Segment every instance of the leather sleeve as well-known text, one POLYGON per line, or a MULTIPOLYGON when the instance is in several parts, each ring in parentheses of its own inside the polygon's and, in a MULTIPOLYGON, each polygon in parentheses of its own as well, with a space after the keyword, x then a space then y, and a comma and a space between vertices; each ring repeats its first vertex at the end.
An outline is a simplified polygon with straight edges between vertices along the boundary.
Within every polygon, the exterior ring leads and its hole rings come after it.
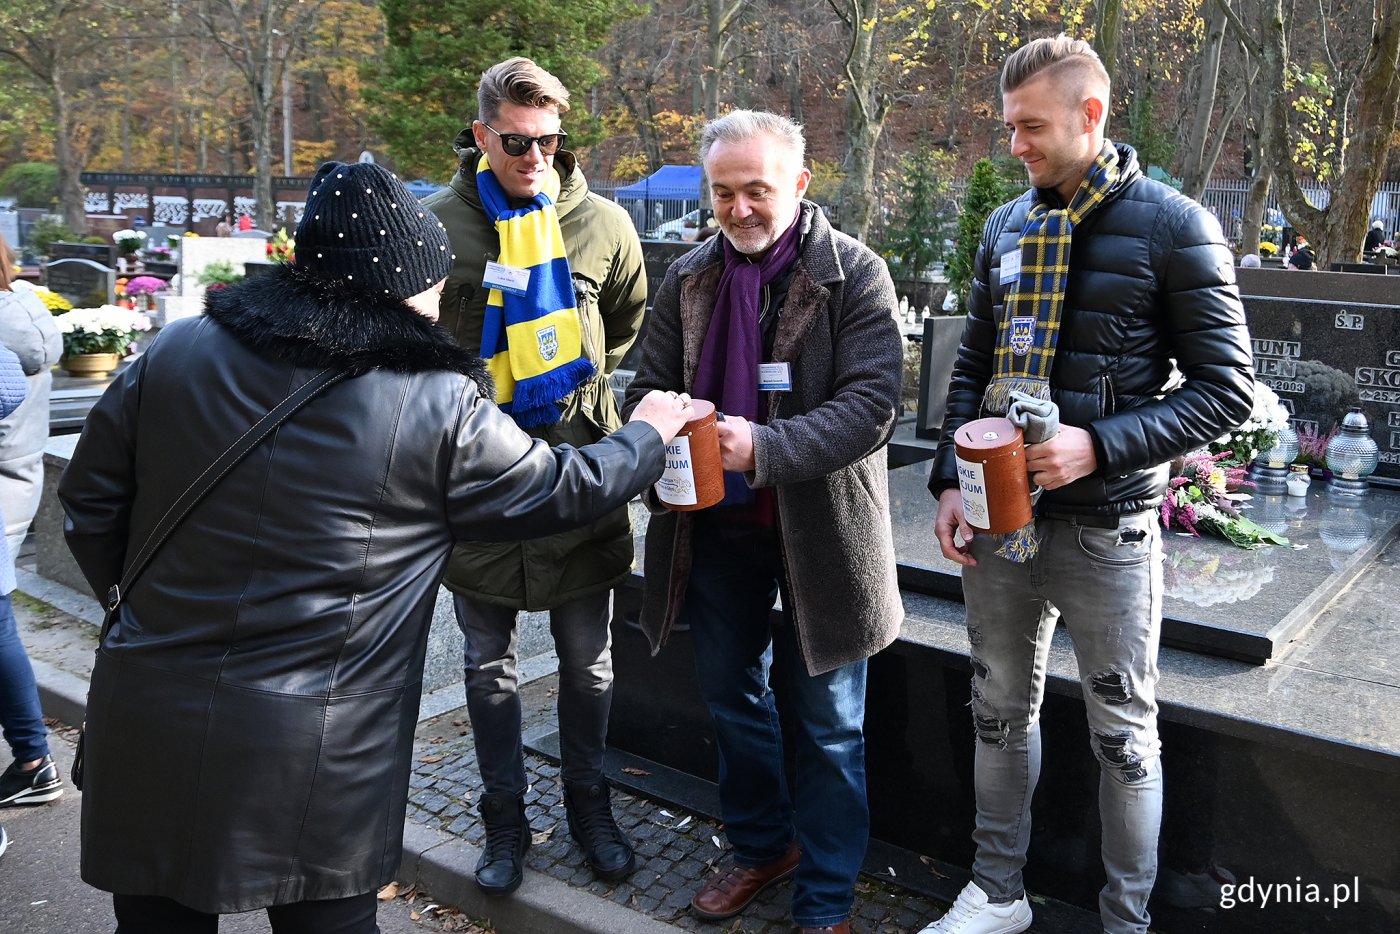
POLYGON ((470 384, 463 393, 461 413, 450 450, 446 496, 448 520, 455 536, 460 540, 506 541, 537 537, 588 524, 617 509, 662 475, 664 447, 658 433, 643 421, 629 424, 596 443, 577 448, 565 444, 552 448, 542 440, 530 438, 492 403, 481 398, 470 384))
POLYGON ((64 528, 67 545, 98 600, 105 604, 108 589, 120 581, 125 562, 132 508, 136 493, 135 444, 142 378, 149 351, 118 373, 88 415, 73 455, 60 478, 57 494, 66 514, 64 528))

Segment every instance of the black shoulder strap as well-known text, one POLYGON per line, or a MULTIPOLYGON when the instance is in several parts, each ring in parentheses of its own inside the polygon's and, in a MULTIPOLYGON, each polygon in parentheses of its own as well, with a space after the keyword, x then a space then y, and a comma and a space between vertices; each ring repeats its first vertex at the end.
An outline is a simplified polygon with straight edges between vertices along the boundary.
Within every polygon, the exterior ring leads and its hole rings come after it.
POLYGON ((107 595, 106 610, 99 645, 105 637, 127 592, 169 536, 195 506, 225 475, 278 427, 319 393, 348 375, 349 367, 329 367, 319 372, 264 415, 191 482, 189 486, 168 508, 128 565, 120 583, 112 586, 107 595))

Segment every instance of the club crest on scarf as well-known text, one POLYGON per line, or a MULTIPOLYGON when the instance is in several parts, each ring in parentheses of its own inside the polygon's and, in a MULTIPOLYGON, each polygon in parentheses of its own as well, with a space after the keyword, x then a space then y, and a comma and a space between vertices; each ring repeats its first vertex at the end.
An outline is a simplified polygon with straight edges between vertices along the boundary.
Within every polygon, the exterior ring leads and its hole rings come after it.
POLYGON ((559 344, 557 330, 553 325, 537 331, 537 339, 540 356, 546 361, 552 361, 556 356, 559 350, 559 344))
POLYGON ((1033 343, 1036 321, 1033 317, 1024 316, 1012 318, 1010 339, 1012 353, 1018 356, 1026 356, 1030 351, 1033 343))
MULTIPOLYGON (((1043 191, 1037 191, 1019 238, 1020 270, 1004 300, 1004 315, 999 323, 992 378, 984 395, 983 408, 988 414, 1005 416, 1016 392, 1040 400, 1051 400, 1050 376, 1062 320, 1065 293, 1067 289, 1073 230, 1114 191, 1120 180, 1119 154, 1115 145, 1107 140, 1067 208, 1048 205, 1043 191)), ((1039 549, 1033 521, 1024 528, 1007 535, 996 554, 1016 562, 1028 561, 1039 549)))
POLYGON ((513 208, 483 153, 478 163, 476 181, 485 212, 492 219, 500 237, 500 264, 529 271, 528 283, 521 295, 492 287, 489 291, 480 351, 495 380, 497 405, 525 429, 558 422, 561 416, 557 403, 594 376, 596 369, 585 354, 577 301, 554 201, 561 189, 558 174, 549 171, 544 190, 523 207, 513 208))

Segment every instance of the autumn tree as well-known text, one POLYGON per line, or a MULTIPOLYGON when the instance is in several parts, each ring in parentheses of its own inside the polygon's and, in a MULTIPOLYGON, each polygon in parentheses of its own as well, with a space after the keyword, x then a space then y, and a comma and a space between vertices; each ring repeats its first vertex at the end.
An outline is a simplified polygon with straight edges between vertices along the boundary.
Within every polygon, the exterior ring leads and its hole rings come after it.
POLYGON ((53 148, 52 153, 58 172, 59 201, 65 225, 74 230, 82 230, 85 216, 84 197, 79 178, 100 131, 102 86, 101 77, 116 66, 111 57, 112 38, 140 8, 140 4, 118 5, 81 0, 0 0, 0 56, 17 66, 11 70, 47 99, 53 148))
POLYGON ((205 31, 240 75, 248 94, 249 126, 253 151, 255 223, 268 230, 276 219, 272 189, 273 163, 273 120, 283 95, 283 79, 289 56, 303 41, 318 15, 324 0, 199 0, 195 8, 197 16, 205 31))
POLYGON ((1366 3, 1319 6, 1315 20, 1309 7, 1306 20, 1296 20, 1292 5, 1280 0, 1260 0, 1257 37, 1229 0, 1215 0, 1236 35, 1260 63, 1263 159, 1269 164, 1282 208, 1294 226, 1308 238, 1320 263, 1358 260, 1373 200, 1392 149, 1400 110, 1400 8, 1391 0, 1372 0, 1366 3), (1310 62, 1291 54, 1295 35, 1315 35, 1320 51, 1310 62), (1303 183, 1310 176, 1327 189, 1327 206, 1316 206, 1305 193, 1303 183))
POLYGON ((480 74, 492 65, 516 55, 528 56, 559 78, 571 92, 572 108, 567 120, 571 146, 585 143, 598 134, 590 119, 589 94, 602 75, 595 57, 615 23, 642 13, 642 7, 630 0, 596 0, 567 4, 537 0, 523 0, 507 5, 495 0, 450 0, 429 6, 413 0, 381 0, 387 43, 381 59, 366 66, 365 96, 370 105, 369 122, 384 140, 401 173, 443 179, 455 168, 451 145, 458 131, 474 119, 480 74))

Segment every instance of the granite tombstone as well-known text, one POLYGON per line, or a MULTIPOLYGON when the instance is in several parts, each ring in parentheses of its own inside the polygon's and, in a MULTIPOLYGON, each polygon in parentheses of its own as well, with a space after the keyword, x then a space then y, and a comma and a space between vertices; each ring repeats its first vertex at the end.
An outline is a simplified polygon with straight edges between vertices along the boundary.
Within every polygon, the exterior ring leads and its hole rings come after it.
POLYGON ((64 258, 46 264, 44 282, 49 289, 70 301, 76 307, 94 307, 115 302, 115 272, 109 267, 89 259, 64 258))
POLYGON ((1400 483, 1400 306, 1353 302, 1245 296, 1244 301, 1251 335, 1256 379, 1274 389, 1291 415, 1295 427, 1325 433, 1337 425, 1352 405, 1359 405, 1371 423, 1372 436, 1380 448, 1380 465, 1374 477, 1400 483))
POLYGON ((48 255, 50 260, 77 258, 90 260, 110 267, 115 268, 117 256, 117 249, 114 244, 97 244, 62 241, 53 241, 49 247, 48 255))

